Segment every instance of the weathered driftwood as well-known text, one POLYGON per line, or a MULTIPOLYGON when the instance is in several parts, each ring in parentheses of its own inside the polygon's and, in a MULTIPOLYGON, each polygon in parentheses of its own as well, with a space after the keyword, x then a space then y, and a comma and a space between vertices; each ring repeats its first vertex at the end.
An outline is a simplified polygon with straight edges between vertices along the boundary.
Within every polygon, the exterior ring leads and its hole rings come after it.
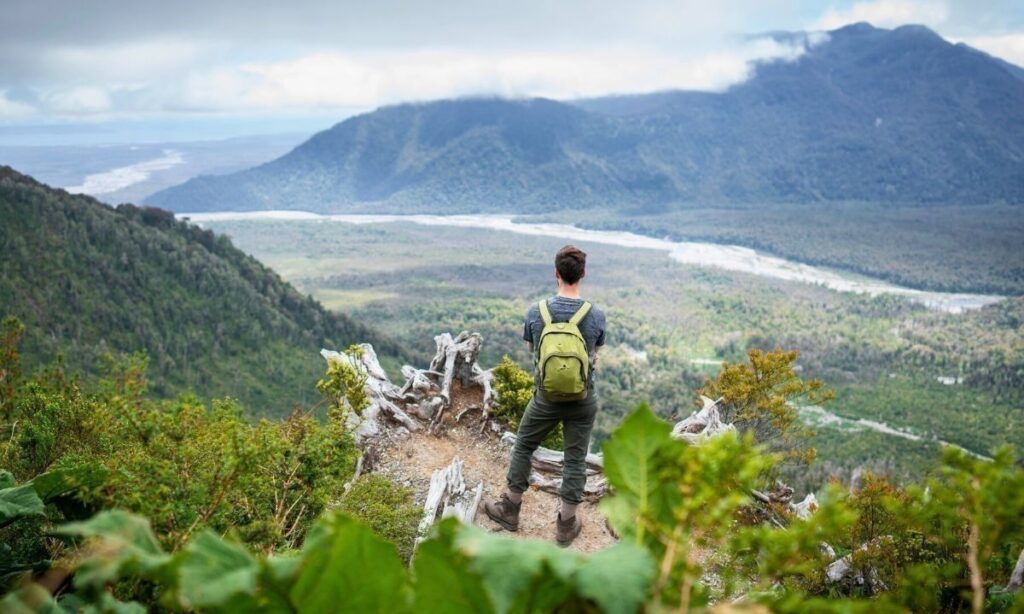
POLYGON ((807 494, 803 500, 797 503, 791 503, 790 506, 791 511, 800 519, 807 519, 818 509, 818 503, 814 493, 807 494))
POLYGON ((483 430, 490 415, 490 411, 498 398, 492 384, 493 380, 493 374, 492 370, 482 370, 478 365, 474 365, 474 374, 472 380, 473 383, 479 385, 483 390, 482 402, 481 431, 483 430))
POLYGON ((456 455, 448 466, 433 473, 424 506, 424 514, 419 525, 419 532, 421 537, 426 535, 432 525, 440 519, 453 516, 466 523, 473 523, 483 492, 482 481, 474 490, 468 490, 465 483, 462 460, 456 455))
POLYGON ((485 423, 496 397, 492 385, 492 372, 483 370, 477 363, 482 338, 478 333, 463 332, 453 338, 450 332, 435 336, 436 352, 427 369, 417 369, 408 365, 402 367, 402 375, 407 381, 396 393, 405 403, 416 407, 415 413, 428 422, 434 432, 439 428, 445 412, 452 405, 452 385, 457 377, 462 387, 479 386, 483 389, 482 404, 465 407, 456 417, 456 422, 471 410, 480 410, 482 414, 481 422, 485 423))
POLYGON ((363 411, 361 417, 351 413, 349 417, 357 443, 361 445, 380 436, 386 431, 394 431, 389 426, 396 424, 410 431, 417 431, 422 427, 401 408, 403 401, 399 389, 391 383, 380 364, 373 348, 368 344, 361 344, 362 355, 357 359, 337 351, 322 349, 320 354, 328 361, 346 361, 363 371, 367 375, 364 389, 370 403, 363 411))
POLYGON ((1009 591, 1016 591, 1021 589, 1022 585, 1024 585, 1024 549, 1022 549, 1014 569, 1011 575, 1006 588, 1009 591))
POLYGON ((731 424, 727 424, 722 421, 719 406, 722 399, 714 400, 702 396, 703 405, 702 409, 692 414, 688 417, 676 423, 672 431, 672 437, 686 441, 692 444, 697 444, 703 439, 726 432, 735 431, 735 427, 731 424))
POLYGON ((399 393, 403 399, 412 402, 416 402, 429 395, 433 390, 440 390, 435 381, 444 375, 435 371, 417 369, 409 365, 404 365, 401 369, 402 374, 407 380, 404 386, 400 389, 399 393))
POLYGON ((788 504, 791 502, 794 490, 780 481, 776 480, 773 491, 763 492, 756 490, 752 490, 751 495, 757 500, 766 504, 788 504))
POLYGON ((471 333, 464 331, 453 339, 450 333, 444 333, 434 337, 437 348, 435 355, 431 361, 429 371, 442 372, 441 393, 446 402, 446 406, 451 405, 451 389, 454 378, 458 377, 463 387, 468 387, 471 383, 475 374, 473 367, 477 364, 482 338, 478 333, 471 333))
POLYGON ((889 589, 881 579, 876 569, 869 567, 866 571, 854 566, 853 561, 855 552, 863 552, 873 548, 893 547, 893 540, 891 536, 881 536, 862 545, 856 551, 836 560, 826 568, 826 575, 830 583, 844 583, 861 587, 867 587, 873 595, 889 589))

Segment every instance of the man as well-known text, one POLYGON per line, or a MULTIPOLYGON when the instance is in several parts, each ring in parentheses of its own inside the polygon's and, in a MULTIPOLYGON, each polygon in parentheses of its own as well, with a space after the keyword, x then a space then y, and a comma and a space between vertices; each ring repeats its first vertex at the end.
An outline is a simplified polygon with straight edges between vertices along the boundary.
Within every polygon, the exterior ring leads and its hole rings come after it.
MULTIPOLYGON (((585 391, 574 395, 570 400, 544 391, 551 388, 540 364, 535 375, 534 394, 521 419, 507 477, 507 490, 497 502, 485 504, 485 511, 490 518, 509 531, 517 531, 523 492, 527 490, 532 454, 544 439, 559 423, 563 424, 564 440, 564 464, 560 495, 561 503, 556 522, 556 540, 560 546, 568 546, 581 532, 582 524, 575 512, 582 500, 586 477, 585 459, 589 449, 590 437, 597 409, 597 400, 593 391, 593 369, 597 359, 597 351, 605 342, 605 316, 601 310, 580 299, 580 284, 585 275, 586 254, 575 246, 566 245, 555 256, 555 275, 558 293, 545 301, 545 313, 539 303, 531 306, 525 316, 524 339, 537 364, 542 344, 549 345, 549 340, 542 341, 542 331, 546 334, 558 326, 550 323, 573 322, 583 339, 589 364, 583 370, 585 391)), ((570 331, 572 335, 565 344, 568 348, 577 332, 563 324, 559 330, 564 339, 570 331)), ((560 368, 565 369, 565 363, 559 363, 560 368)))

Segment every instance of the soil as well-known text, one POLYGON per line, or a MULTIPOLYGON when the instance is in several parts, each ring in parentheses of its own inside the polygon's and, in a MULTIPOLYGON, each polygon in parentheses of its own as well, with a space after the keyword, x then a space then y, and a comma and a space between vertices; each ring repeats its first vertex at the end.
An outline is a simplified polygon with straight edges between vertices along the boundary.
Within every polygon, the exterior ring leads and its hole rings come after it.
MULTIPOLYGON (((373 469, 414 490, 417 503, 425 500, 433 472, 447 467, 456 455, 462 460, 467 489, 474 489, 483 481, 483 498, 475 519, 476 524, 493 532, 501 532, 519 538, 535 538, 553 541, 559 502, 558 496, 532 488, 523 497, 519 530, 513 533, 507 532, 485 515, 483 502, 496 500, 504 492, 510 449, 500 443, 498 435, 492 431, 481 432, 481 412, 473 407, 481 404, 482 392, 476 385, 463 390, 456 380, 452 390, 452 406, 445 411, 441 429, 435 435, 423 429, 383 447, 373 469), (457 424, 454 418, 467 408, 471 407, 457 424)), ((583 530, 570 547, 575 552, 593 552, 611 545, 616 541, 607 528, 605 519, 595 503, 583 502, 576 511, 583 523, 583 530)))

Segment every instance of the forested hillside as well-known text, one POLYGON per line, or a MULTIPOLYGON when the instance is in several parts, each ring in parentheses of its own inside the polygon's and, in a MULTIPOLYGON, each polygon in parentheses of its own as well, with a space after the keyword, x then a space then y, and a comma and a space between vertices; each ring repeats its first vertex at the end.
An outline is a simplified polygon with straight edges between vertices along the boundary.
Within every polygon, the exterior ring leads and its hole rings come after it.
POLYGON ((371 340, 386 355, 398 357, 403 353, 397 345, 346 316, 325 311, 315 300, 302 294, 261 263, 235 248, 228 238, 176 220, 168 212, 125 205, 113 209, 93 199, 49 188, 7 167, 0 167, 0 255, 0 314, 18 316, 29 328, 21 349, 31 369, 61 353, 70 372, 96 373, 105 369, 105 355, 142 352, 148 356, 151 387, 161 397, 190 389, 205 397, 231 396, 242 400, 250 413, 284 415, 309 394, 321 366, 317 353, 322 346, 342 347, 357 341, 371 340))
POLYGON ((827 41, 815 44, 803 34, 777 35, 807 50, 797 60, 760 63, 753 78, 722 93, 672 92, 565 103, 542 99, 516 100, 473 99, 393 106, 347 120, 315 136, 285 156, 259 167, 222 177, 201 177, 151 196, 146 202, 176 211, 299 209, 335 212, 365 210, 417 213, 501 211, 531 212, 610 205, 642 205, 656 210, 682 202, 739 203, 866 201, 893 203, 962 204, 1024 202, 1020 162, 1024 157, 1024 83, 1006 63, 962 45, 953 45, 925 27, 907 26, 890 31, 858 23, 829 33, 827 41))

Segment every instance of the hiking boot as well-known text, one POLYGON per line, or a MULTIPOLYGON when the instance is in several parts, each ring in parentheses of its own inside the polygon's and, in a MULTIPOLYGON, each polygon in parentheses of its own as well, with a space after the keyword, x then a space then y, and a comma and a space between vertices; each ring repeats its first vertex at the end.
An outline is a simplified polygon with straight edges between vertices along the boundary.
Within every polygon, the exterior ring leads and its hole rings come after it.
POLYGON ((567 520, 563 520, 560 511, 556 520, 556 541, 559 546, 565 547, 569 546, 580 533, 582 529, 582 524, 578 514, 567 520))
POLYGON ((507 530, 514 532, 518 530, 520 507, 521 509, 521 502, 515 503, 510 500, 507 494, 503 493, 498 501, 491 503, 485 503, 484 509, 487 516, 507 530))

